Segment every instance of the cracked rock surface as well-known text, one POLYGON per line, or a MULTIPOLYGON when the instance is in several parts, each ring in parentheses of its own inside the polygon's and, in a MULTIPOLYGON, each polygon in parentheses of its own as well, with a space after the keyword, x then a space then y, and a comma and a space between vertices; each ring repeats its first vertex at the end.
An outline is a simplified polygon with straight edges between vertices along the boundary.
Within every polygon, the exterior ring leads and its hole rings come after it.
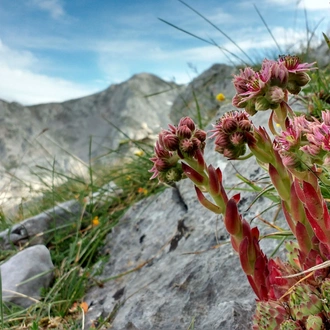
MULTIPOLYGON (((186 329, 193 320, 199 329, 234 329, 233 324, 237 323, 240 313, 234 313, 235 307, 251 313, 253 306, 253 295, 243 274, 238 271, 239 263, 228 244, 218 248, 212 249, 215 245, 224 243, 228 238, 219 218, 189 198, 190 188, 185 182, 178 189, 169 188, 162 194, 148 198, 132 208, 109 236, 109 241, 106 247, 111 256, 109 264, 105 267, 102 279, 123 273, 147 262, 144 267, 118 279, 107 282, 103 288, 94 287, 84 299, 92 306, 87 315, 90 320, 100 317, 107 318, 118 309, 111 329, 186 329), (231 317, 221 318, 221 307, 224 302, 232 304, 231 317), (237 282, 228 287, 227 278, 234 277, 237 282), (194 207, 186 209, 186 205, 179 197, 179 193, 186 204, 195 203, 194 207), (210 314, 218 317, 210 319, 210 314)), ((251 324, 247 321, 241 329, 249 329, 251 324)))
MULTIPOLYGON (((148 198, 131 207, 112 232, 108 236, 104 251, 110 254, 110 260, 99 279, 106 282, 103 287, 92 287, 84 299, 91 305, 86 319, 88 326, 95 320, 101 319, 109 321, 111 329, 118 330, 130 329, 141 330, 157 329, 162 330, 187 329, 193 324, 195 329, 213 330, 217 329, 228 330, 240 330, 251 329, 251 320, 254 309, 255 296, 250 287, 230 244, 221 217, 207 210, 198 203, 192 183, 184 179, 176 187, 167 189, 162 193, 148 198), (123 273, 127 275, 117 277, 123 273)), ((253 158, 243 162, 237 161, 225 164, 219 155, 214 155, 211 147, 205 151, 207 163, 211 162, 222 168, 225 186, 232 187, 239 182, 235 174, 239 173, 254 180, 265 175, 253 158)), ((253 206, 249 207, 256 194, 243 192, 239 208, 248 222, 272 203, 266 198, 260 198, 253 206)), ((262 245, 266 253, 271 253, 278 243, 271 240, 264 240, 262 245)), ((275 207, 262 216, 272 222, 276 212, 275 207)), ((254 219, 252 225, 257 225, 263 234, 269 229, 254 219)), ((267 116, 263 114, 264 118, 255 118, 261 124, 267 116)), ((233 191, 230 196, 237 192, 233 191)))

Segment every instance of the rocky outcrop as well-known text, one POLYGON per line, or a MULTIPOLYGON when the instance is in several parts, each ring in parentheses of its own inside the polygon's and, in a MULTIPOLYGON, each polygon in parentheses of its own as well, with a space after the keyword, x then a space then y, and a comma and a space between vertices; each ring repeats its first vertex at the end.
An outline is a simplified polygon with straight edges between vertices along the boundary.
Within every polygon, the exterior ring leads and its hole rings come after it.
MULTIPOLYGON (((127 144, 129 139, 146 142, 153 139, 153 134, 170 121, 169 114, 174 100, 183 87, 176 84, 164 81, 154 75, 143 73, 134 76, 126 82, 111 86, 103 92, 77 99, 61 103, 44 104, 26 107, 19 104, 0 101, 0 171, 0 201, 0 205, 5 206, 20 203, 22 197, 30 196, 43 185, 39 181, 40 176, 47 182, 47 178, 51 177, 52 171, 63 172, 67 175, 83 177, 87 175, 87 167, 86 163, 91 156, 94 160, 98 156, 106 154, 111 155, 105 159, 108 164, 118 159, 118 153, 113 156, 112 152, 117 150, 119 146, 127 144)), ((55 184, 62 183, 60 179, 55 184)))
POLYGON ((173 104, 170 115, 172 122, 177 123, 182 116, 189 116, 195 120, 198 116, 197 113, 199 108, 202 118, 203 125, 206 125, 215 114, 220 107, 220 103, 216 99, 217 94, 223 93, 229 101, 235 94, 235 90, 232 83, 233 75, 237 70, 234 67, 222 64, 215 64, 191 81, 185 89, 178 95, 173 104))
MULTIPOLYGON (((53 140, 62 147, 84 161, 88 161, 89 153, 88 149, 90 137, 92 137, 92 156, 96 156, 117 148, 122 141, 127 139, 140 140, 147 138, 149 134, 158 130, 160 126, 167 124, 172 103, 182 87, 173 83, 166 82, 151 74, 141 73, 120 84, 112 85, 104 91, 93 95, 60 103, 43 104, 25 107, 16 103, 0 102, 1 125, 0 148, 0 155, 3 160, 11 158, 13 163, 5 166, 14 165, 14 156, 29 149, 29 143, 40 134, 38 141, 43 144, 45 135, 53 140), (125 135, 118 131, 115 127, 122 131, 125 135)), ((38 154, 36 150, 31 150, 31 154, 38 154)), ((54 156, 52 148, 48 151, 54 156)))

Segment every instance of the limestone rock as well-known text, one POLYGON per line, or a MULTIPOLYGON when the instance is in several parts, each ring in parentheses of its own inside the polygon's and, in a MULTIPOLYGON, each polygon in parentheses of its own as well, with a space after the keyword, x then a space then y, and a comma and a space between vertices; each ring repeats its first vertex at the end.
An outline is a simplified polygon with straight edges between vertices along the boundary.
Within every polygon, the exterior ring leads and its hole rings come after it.
MULTIPOLYGON (((106 319, 112 315, 110 328, 115 330, 134 329, 140 330, 157 329, 187 329, 192 322, 196 329, 215 330, 250 329, 255 297, 240 266, 239 260, 228 241, 229 237, 223 225, 222 218, 207 210, 198 203, 192 182, 185 180, 173 187, 158 195, 150 197, 133 206, 120 221, 108 237, 104 252, 110 253, 110 263, 106 264, 100 280, 105 282, 105 286, 101 288, 95 287, 90 290, 85 298, 91 307, 87 315, 88 324, 99 317, 106 319), (133 269, 134 271, 113 280, 108 279, 133 269)), ((236 161, 228 162, 213 152, 212 142, 205 152, 206 161, 222 168, 225 186, 233 187, 242 182, 236 176, 237 172, 252 180, 257 180, 265 175, 252 157, 244 162, 236 161)), ((257 194, 242 191, 239 208, 245 218, 259 227, 261 233, 268 233, 270 229, 255 217, 273 203, 264 196, 251 206, 252 202, 257 194)), ((275 249, 278 242, 264 239, 261 243, 265 252, 269 254, 275 249)), ((277 208, 272 208, 261 216, 269 221, 273 221, 277 208)), ((262 112, 253 120, 264 125, 270 113, 262 112)), ((283 217, 275 223, 284 227, 283 217)), ((227 106, 219 111, 227 111, 233 107, 227 106)), ((233 190, 230 195, 237 193, 233 190)))
MULTIPOLYGON (((146 263, 144 267, 114 281, 106 282, 103 288, 93 288, 84 299, 92 306, 87 315, 89 322, 99 317, 106 318, 118 308, 111 329, 122 330, 131 328, 140 330, 157 329, 186 329, 193 320, 197 329, 226 329, 219 325, 220 314, 225 319, 230 315, 223 315, 219 308, 219 304, 237 300, 248 305, 250 316, 254 307, 253 295, 243 274, 239 269, 239 262, 229 245, 224 243, 229 239, 218 216, 206 210, 196 202, 193 189, 189 182, 185 181, 176 188, 170 188, 160 195, 150 197, 131 208, 109 236, 105 249, 111 254, 110 262, 105 268, 101 280, 117 275, 146 263), (235 281, 226 281, 226 277, 235 281), (215 248, 217 244, 224 245, 215 248)), ((250 321, 248 317, 240 329, 250 329, 250 321)), ((227 311, 232 314, 230 307, 227 311)))
POLYGON ((45 244, 49 242, 55 231, 65 230, 68 232, 72 226, 73 223, 78 220, 84 207, 76 200, 71 200, 48 210, 14 225, 10 228, 0 233, 0 247, 4 250, 10 249, 14 246, 19 247, 28 244, 30 245, 45 244))
POLYGON ((32 195, 34 191, 41 187, 39 176, 51 184, 50 178, 53 170, 72 177, 86 177, 88 172, 87 162, 90 156, 95 157, 106 154, 110 154, 110 160, 118 159, 118 153, 114 155, 110 153, 120 146, 128 143, 129 139, 146 142, 152 140, 156 132, 170 122, 169 115, 172 103, 179 92, 183 87, 174 83, 164 81, 153 75, 145 73, 141 73, 120 84, 112 85, 104 91, 93 95, 60 103, 43 104, 31 106, 23 106, 17 103, 10 103, 0 100, 0 170, 4 168, 0 175, 1 180, 0 189, 0 206, 6 202, 15 203, 20 203, 20 199, 16 200, 17 196, 21 198, 32 195), (91 155, 89 148, 91 143, 91 155))
POLYGON ((50 257, 50 253, 46 247, 42 245, 37 245, 21 251, 0 266, 2 285, 2 298, 4 302, 9 302, 26 308, 37 302, 40 297, 40 289, 49 287, 49 286, 53 278, 53 274, 52 270, 54 267, 50 257))
POLYGON ((198 102, 198 106, 201 112, 203 124, 207 124, 211 118, 215 115, 221 104, 216 99, 217 94, 223 93, 228 101, 228 103, 235 94, 235 90, 232 83, 233 75, 236 71, 234 67, 222 64, 215 64, 191 81, 186 88, 176 98, 174 102, 170 114, 170 118, 176 124, 182 116, 189 116, 195 120, 197 117, 197 108, 196 99, 198 102))

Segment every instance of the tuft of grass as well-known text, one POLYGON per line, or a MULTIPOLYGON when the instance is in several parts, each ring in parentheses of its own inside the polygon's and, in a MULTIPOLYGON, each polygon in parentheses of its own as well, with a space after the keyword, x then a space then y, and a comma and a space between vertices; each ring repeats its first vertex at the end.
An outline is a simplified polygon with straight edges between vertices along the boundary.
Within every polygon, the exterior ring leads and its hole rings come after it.
MULTIPOLYGON (((42 212, 68 200, 75 200, 83 205, 81 215, 72 215, 72 219, 62 228, 51 229, 52 237, 48 245, 55 268, 55 280, 51 287, 43 291, 41 301, 27 309, 2 302, 0 303, 1 329, 48 329, 52 328, 61 329, 80 329, 83 322, 83 313, 79 307, 88 288, 99 284, 95 277, 101 273, 103 266, 109 258, 102 250, 106 236, 118 222, 129 206, 146 197, 165 189, 154 180, 150 181, 150 174, 147 170, 152 164, 149 159, 152 155, 153 148, 148 144, 129 140, 135 147, 135 152, 122 157, 121 153, 110 151, 108 157, 118 159, 118 165, 109 166, 99 158, 95 159, 90 158, 87 166, 88 177, 69 176, 65 173, 56 170, 54 162, 50 168, 41 168, 44 172, 48 172, 53 179, 48 181, 36 173, 44 186, 39 190, 42 196, 28 202, 22 202, 15 215, 10 218, 1 212, 2 223, 8 227, 12 224, 42 212), (109 182, 115 183, 120 194, 109 195, 109 182), (62 182, 58 186, 55 182, 62 182)), ((5 260, 16 251, 2 251, 0 260, 5 260)))

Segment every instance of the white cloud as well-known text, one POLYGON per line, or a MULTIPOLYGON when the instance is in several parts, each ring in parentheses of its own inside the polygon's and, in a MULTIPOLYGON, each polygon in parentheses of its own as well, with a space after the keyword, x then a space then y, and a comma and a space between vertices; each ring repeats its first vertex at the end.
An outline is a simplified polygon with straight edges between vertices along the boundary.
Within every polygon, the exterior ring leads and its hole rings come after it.
POLYGON ((328 9, 329 13, 330 13, 330 4, 328 0, 277 0, 268 0, 267 2, 284 6, 297 7, 301 9, 305 8, 309 10, 319 10, 328 9))
POLYGON ((99 65, 106 78, 105 78, 108 82, 109 84, 114 83, 120 83, 129 78, 131 75, 130 69, 128 65, 123 62, 108 56, 104 55, 101 55, 99 61, 99 65))
MULTIPOLYGON (((216 25, 219 24, 223 25, 227 23, 232 23, 235 18, 232 14, 228 13, 223 11, 222 8, 214 8, 213 12, 209 15, 207 15, 207 19, 211 21, 212 23, 216 25)), ((210 26, 209 26, 210 28, 212 27, 210 26)))
POLYGON ((167 81, 174 82, 178 84, 187 84, 193 80, 196 76, 196 74, 191 73, 187 68, 186 72, 182 71, 177 71, 173 72, 173 75, 172 75, 164 70, 162 72, 158 72, 159 77, 164 80, 167 81))
POLYGON ((59 102, 88 95, 98 91, 96 88, 90 87, 92 88, 85 87, 63 79, 55 77, 49 77, 45 75, 33 73, 33 72, 26 70, 15 69, 7 67, 0 67, 0 74, 1 78, 0 83, 0 98, 1 98, 7 101, 15 101, 27 105, 54 102, 59 102))
POLYGON ((2 42, 0 38, 0 66, 10 66, 15 67, 26 68, 31 67, 37 65, 38 61, 37 59, 31 52, 27 51, 18 51, 11 49, 4 44, 2 42))
POLYGON ((60 0, 32 0, 32 4, 40 9, 45 11, 49 13, 54 19, 57 19, 63 17, 65 14, 65 12, 62 4, 60 0))
POLYGON ((29 52, 25 51, 19 51, 11 49, 5 45, 0 41, 0 98, 9 101, 15 101, 26 105, 49 102, 58 102, 87 95, 96 92, 98 88, 80 85, 57 77, 50 77, 36 71, 40 64, 39 59, 29 52))
POLYGON ((328 13, 330 13, 330 5, 329 1, 325 0, 302 0, 300 1, 299 2, 298 7, 303 9, 305 8, 309 10, 315 10, 328 9, 328 13))

